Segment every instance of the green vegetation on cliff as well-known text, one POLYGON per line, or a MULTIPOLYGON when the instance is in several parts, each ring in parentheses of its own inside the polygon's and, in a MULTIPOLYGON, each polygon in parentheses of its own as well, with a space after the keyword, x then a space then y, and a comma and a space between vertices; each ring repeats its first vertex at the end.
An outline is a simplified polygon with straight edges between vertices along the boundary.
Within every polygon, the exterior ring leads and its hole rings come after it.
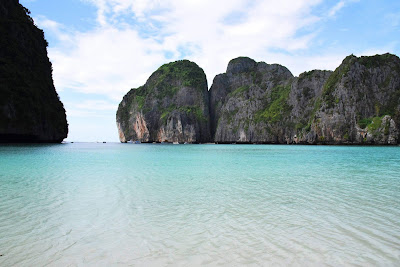
POLYGON ((117 117, 122 121, 128 121, 130 117, 131 113, 130 113, 134 107, 138 109, 138 111, 142 112, 145 104, 146 92, 145 88, 142 86, 138 88, 133 88, 125 95, 123 101, 119 105, 119 107, 117 111, 117 117))
POLYGON ((335 88, 343 77, 346 76, 350 69, 350 65, 353 58, 355 58, 352 54, 344 59, 342 63, 330 76, 323 87, 323 94, 322 94, 324 102, 326 103, 326 108, 331 108, 335 105, 334 104, 338 102, 338 100, 333 94, 335 90, 335 88))
POLYGON ((164 90, 165 94, 164 96, 172 96, 176 93, 179 88, 176 86, 171 86, 170 80, 181 81, 181 85, 196 88, 202 88, 207 87, 207 84, 203 70, 199 68, 197 64, 188 60, 180 60, 174 62, 162 65, 152 76, 150 79, 151 83, 150 82, 149 87, 153 87, 162 86, 164 90))
MULTIPOLYGON (((386 65, 390 62, 394 62, 394 61, 398 60, 398 56, 387 53, 386 54, 370 56, 362 56, 357 59, 358 62, 363 65, 368 69, 381 67, 386 65)), ((397 71, 400 71, 398 64, 397 65, 397 71)))
POLYGON ((279 85, 273 88, 272 88, 270 96, 270 101, 267 102, 265 109, 258 111, 255 116, 255 121, 258 122, 263 121, 269 123, 274 123, 279 121, 283 119, 283 117, 288 115, 291 111, 291 107, 288 103, 288 97, 291 89, 291 85, 289 84, 287 85, 279 85))
POLYGON ((229 94, 229 96, 238 96, 242 94, 247 91, 248 91, 248 90, 250 86, 249 85, 245 85, 240 87, 239 87, 229 94))
POLYGON ((161 114, 160 118, 163 123, 165 123, 168 118, 173 111, 178 111, 183 112, 189 116, 193 114, 198 121, 206 122, 207 120, 206 116, 205 116, 201 107, 192 105, 182 106, 178 107, 178 106, 174 104, 166 108, 161 109, 161 114))
MULTIPOLYGON (((121 103, 117 115, 123 121, 127 121, 130 116, 130 112, 133 108, 145 113, 154 107, 150 108, 146 103, 151 104, 145 100, 154 97, 159 105, 154 108, 161 110, 164 118, 167 110, 171 111, 176 108, 176 104, 170 104, 176 95, 182 87, 190 87, 196 90, 207 88, 207 84, 204 72, 199 68, 197 64, 187 60, 181 60, 165 64, 158 68, 151 76, 146 84, 138 88, 134 88, 129 91, 124 98, 125 102, 121 103), (163 99, 167 99, 169 101, 163 101, 163 99)), ((206 117, 203 113, 202 117, 206 117)), ((186 113, 193 113, 191 111, 186 113)), ((194 112, 196 115, 198 112, 194 112)))
POLYGON ((365 129, 368 125, 372 123, 372 118, 365 118, 363 119, 362 119, 358 121, 358 125, 360 128, 365 129))
MULTIPOLYGON (((358 123, 359 127, 363 129, 367 129, 368 131, 369 132, 375 134, 382 126, 382 120, 385 115, 381 116, 380 116, 369 118, 359 120, 358 123)), ((384 134, 387 135, 388 133, 390 124, 388 120, 387 122, 384 126, 384 134)))
POLYGON ((185 60, 179 60, 161 66, 150 76, 145 85, 135 89, 131 89, 124 97, 118 108, 117 115, 117 120, 120 133, 122 137, 121 141, 134 140, 139 140, 143 142, 161 142, 165 140, 181 142, 203 142, 209 140, 209 129, 208 98, 207 84, 206 77, 203 70, 195 63, 185 60), (139 132, 148 130, 148 133, 139 132))
POLYGON ((297 79, 286 68, 275 63, 271 65, 244 57, 234 59, 229 62, 226 73, 217 76, 208 94, 204 72, 194 63, 185 60, 165 64, 152 74, 144 86, 130 91, 124 98, 117 116, 119 121, 126 125, 121 127, 128 139, 135 140, 135 134, 131 132, 134 124, 136 130, 144 125, 150 129, 150 136, 162 136, 163 140, 175 140, 170 135, 182 135, 182 129, 193 129, 193 125, 206 124, 210 123, 213 129, 205 135, 213 137, 202 141, 228 142, 289 143, 297 142, 312 144, 395 144, 399 141, 400 109, 400 61, 397 56, 386 54, 381 56, 365 57, 348 56, 334 72, 317 70, 302 73, 297 79), (164 128, 155 132, 151 127, 164 128), (211 110, 211 120, 208 114, 211 110))

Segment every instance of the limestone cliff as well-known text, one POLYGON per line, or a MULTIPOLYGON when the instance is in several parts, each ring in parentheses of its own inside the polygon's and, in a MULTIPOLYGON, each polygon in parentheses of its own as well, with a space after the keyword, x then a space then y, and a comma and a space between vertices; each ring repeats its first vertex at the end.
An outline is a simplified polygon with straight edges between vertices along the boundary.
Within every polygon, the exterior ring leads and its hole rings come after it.
POLYGON ((124 97, 118 108, 117 115, 117 124, 119 132, 119 137, 121 142, 133 141, 150 142, 178 142, 199 143, 211 141, 209 125, 209 103, 207 81, 203 70, 194 63, 187 60, 182 60, 166 64, 162 66, 150 76, 145 85, 135 89, 131 89, 124 97))
POLYGON ((265 63, 258 63, 248 58, 238 58, 231 61, 228 65, 227 72, 216 76, 210 90, 210 102, 211 128, 214 141, 220 143, 292 143, 315 144, 399 144, 400 102, 400 61, 397 56, 388 54, 369 57, 362 57, 348 56, 334 72, 316 70, 303 73, 298 77, 293 77, 287 69, 279 65, 269 65, 265 63))
POLYGON ((47 44, 42 30, 38 29, 29 15, 29 11, 19 4, 18 0, 1 0, 0 5, 0 142, 60 142, 67 137, 68 127, 64 108, 54 88, 52 76, 52 67, 47 56, 47 44))
POLYGON ((386 54, 369 57, 348 56, 334 72, 317 70, 302 73, 297 77, 293 77, 289 70, 281 65, 258 62, 246 57, 240 57, 230 61, 226 72, 216 76, 207 96, 207 83, 202 70, 192 62, 180 61, 164 65, 152 75, 144 86, 137 89, 133 89, 125 96, 118 109, 117 120, 121 141, 138 140, 144 142, 162 141, 177 142, 255 143, 344 144, 367 144, 390 145, 398 144, 400 140, 400 60, 396 55, 386 54))
POLYGON ((342 144, 399 144, 400 108, 400 60, 397 56, 388 54, 366 57, 348 56, 329 78, 322 88, 322 95, 315 103, 316 111, 310 119, 310 131, 303 136, 300 140, 309 143, 342 144))
POLYGON ((284 125, 282 118, 287 115, 287 110, 280 110, 286 107, 282 100, 286 99, 290 90, 290 84, 293 76, 288 69, 280 65, 274 64, 270 65, 263 62, 258 63, 251 59, 245 57, 241 57, 230 61, 228 65, 226 73, 216 76, 210 90, 210 106, 212 125, 211 129, 214 136, 214 141, 220 143, 230 143, 234 142, 247 143, 276 143, 284 141, 284 135, 281 130, 284 125), (265 110, 271 110, 274 114, 266 114, 265 110))

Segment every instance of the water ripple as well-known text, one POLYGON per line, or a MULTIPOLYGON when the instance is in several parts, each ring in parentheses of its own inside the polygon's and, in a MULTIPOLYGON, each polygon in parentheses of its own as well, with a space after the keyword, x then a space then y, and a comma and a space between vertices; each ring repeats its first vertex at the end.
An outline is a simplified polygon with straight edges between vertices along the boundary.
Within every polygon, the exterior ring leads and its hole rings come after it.
POLYGON ((0 255, 0 266, 108 266, 113 265, 132 266, 196 266, 200 265, 297 266, 396 266, 400 261, 400 153, 399 147, 326 147, 322 146, 188 145, 183 146, 102 144, 66 144, 60 145, 0 146, 0 255))

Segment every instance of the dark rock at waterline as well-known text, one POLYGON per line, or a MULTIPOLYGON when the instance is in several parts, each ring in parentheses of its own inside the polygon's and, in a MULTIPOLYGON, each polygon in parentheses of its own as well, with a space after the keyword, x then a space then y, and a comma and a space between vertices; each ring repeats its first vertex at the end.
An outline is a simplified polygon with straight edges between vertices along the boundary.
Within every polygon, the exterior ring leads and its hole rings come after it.
POLYGON ((47 55, 47 42, 42 31, 35 26, 28 10, 21 5, 18 0, 1 0, 0 5, 0 128, 0 142, 60 142, 67 137, 68 129, 65 110, 54 88, 52 76, 52 67, 47 55))

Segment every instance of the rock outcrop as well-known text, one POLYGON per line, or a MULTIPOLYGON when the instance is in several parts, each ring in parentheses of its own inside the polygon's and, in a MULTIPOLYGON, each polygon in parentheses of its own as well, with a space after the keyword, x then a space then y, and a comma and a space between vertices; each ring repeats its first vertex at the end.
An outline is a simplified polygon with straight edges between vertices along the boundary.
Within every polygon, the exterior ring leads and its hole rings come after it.
POLYGON ((124 97, 118 108, 117 115, 117 124, 119 132, 119 137, 121 142, 135 141, 146 142, 158 142, 201 143, 211 141, 209 125, 209 106, 208 89, 206 77, 202 69, 194 63, 187 60, 182 60, 166 64, 162 66, 150 76, 145 85, 135 89, 131 89, 124 97))
POLYGON ((52 76, 52 67, 47 55, 47 42, 42 31, 35 26, 28 10, 19 4, 18 0, 1 0, 0 5, 0 128, 0 142, 60 142, 67 137, 68 129, 65 110, 54 88, 52 76))
POLYGON ((316 100, 316 111, 311 118, 311 130, 300 138, 302 142, 332 144, 399 144, 400 108, 400 60, 397 56, 388 54, 366 57, 348 56, 323 85, 322 96, 316 100))
POLYGON ((400 127, 400 60, 397 56, 388 54, 369 57, 362 57, 348 56, 334 72, 316 70, 303 73, 298 77, 293 77, 287 69, 281 66, 255 62, 248 58, 238 58, 231 61, 225 74, 217 75, 210 90, 211 127, 215 143, 290 143, 313 144, 399 144, 400 127))
POLYGON ((257 63, 252 59, 244 57, 240 57, 230 61, 226 73, 216 76, 210 90, 210 109, 212 124, 212 133, 214 137, 214 141, 218 143, 230 143, 234 142, 247 143, 278 143, 284 141, 284 136, 281 130, 284 125, 283 119, 283 115, 275 114, 271 117, 263 111, 271 109, 273 113, 278 111, 277 109, 285 108, 284 104, 281 100, 289 95, 290 87, 290 83, 293 78, 293 76, 287 68, 277 64, 269 65, 263 62, 257 63), (273 107, 271 103, 275 103, 273 107))
POLYGON ((117 116, 117 121, 121 141, 136 140, 147 142, 158 141, 187 142, 246 143, 307 144, 367 144, 390 145, 398 144, 400 140, 400 60, 396 55, 386 54, 369 57, 348 56, 334 72, 317 70, 302 73, 295 78, 288 69, 280 65, 258 62, 246 57, 240 57, 230 61, 226 72, 215 77, 207 98, 206 81, 203 72, 197 76, 187 74, 199 67, 193 63, 186 61, 171 63, 162 67, 154 73, 143 87, 131 90, 124 98, 120 105, 117 116), (182 86, 189 83, 183 77, 199 77, 195 86, 182 86))

